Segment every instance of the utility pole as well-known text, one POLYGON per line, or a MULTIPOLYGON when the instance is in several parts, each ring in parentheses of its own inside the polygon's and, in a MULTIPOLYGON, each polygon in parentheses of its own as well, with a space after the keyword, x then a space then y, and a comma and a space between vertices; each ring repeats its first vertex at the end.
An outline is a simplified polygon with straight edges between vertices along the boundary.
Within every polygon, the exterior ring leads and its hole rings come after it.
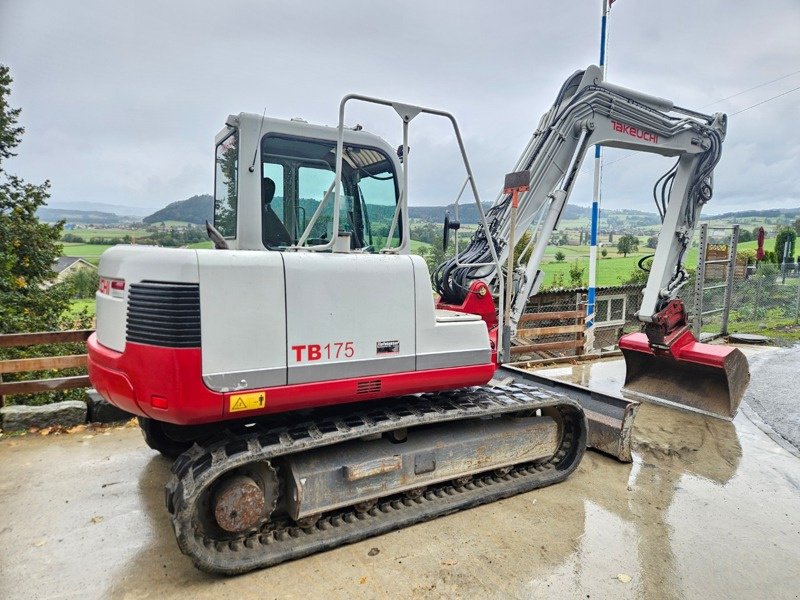
MULTIPOLYGON (((589 269, 589 280, 587 297, 586 346, 589 351, 593 348, 594 340, 594 331, 597 264, 597 240, 599 219, 600 187, 602 164, 602 149, 598 143, 595 148, 594 180, 591 219, 589 269)), ((609 5, 614 0, 602 0, 601 36, 600 47, 600 60, 599 65, 602 70, 604 81, 606 77, 606 47, 609 5)))

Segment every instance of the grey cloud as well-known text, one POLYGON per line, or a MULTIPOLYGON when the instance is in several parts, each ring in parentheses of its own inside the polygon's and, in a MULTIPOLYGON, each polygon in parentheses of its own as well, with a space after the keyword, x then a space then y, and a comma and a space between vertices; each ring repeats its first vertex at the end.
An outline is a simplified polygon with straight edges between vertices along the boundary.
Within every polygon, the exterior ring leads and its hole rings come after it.
MULTIPOLYGON (((19 158, 8 167, 31 180, 52 179, 54 202, 89 201, 154 206, 211 190, 213 137, 229 113, 267 110, 274 116, 334 124, 340 96, 355 91, 443 108, 458 116, 484 201, 492 199, 566 75, 598 59, 599 2, 387 2, 141 1, 130 3, 4 0, 0 5, 0 60, 11 65, 15 82, 12 103, 21 106, 27 131, 19 158)), ((793 0, 777 0, 765 4, 680 0, 668 4, 651 0, 619 0, 612 11, 609 80, 669 98, 692 109, 800 68, 800 6, 793 0)), ((733 117, 718 174, 712 212, 753 207, 800 205, 800 185, 795 127, 800 92, 733 117)), ((437 204, 451 201, 463 179, 454 143, 442 127, 421 119, 412 126, 412 203, 437 204)), ((604 206, 650 209, 650 187, 669 161, 637 156, 608 165, 604 175, 604 206)), ((800 84, 799 75, 705 109, 735 111, 800 84)), ((351 118, 398 144, 400 127, 391 113, 359 110, 351 118)), ((572 202, 587 204, 591 197, 591 166, 582 173, 572 202)), ((609 164, 624 153, 608 151, 609 164)))

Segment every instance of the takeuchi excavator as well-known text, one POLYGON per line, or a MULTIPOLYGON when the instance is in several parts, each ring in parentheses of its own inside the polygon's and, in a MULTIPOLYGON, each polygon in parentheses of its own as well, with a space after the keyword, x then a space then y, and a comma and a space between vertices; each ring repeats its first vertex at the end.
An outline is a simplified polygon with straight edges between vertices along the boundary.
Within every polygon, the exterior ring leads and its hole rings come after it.
MULTIPOLYGON (((667 101, 603 82, 600 69, 592 65, 568 78, 490 210, 484 212, 457 122, 448 112, 358 95, 343 98, 337 128, 242 113, 228 118, 216 140, 214 222, 206 224, 215 249, 172 249, 118 245, 101 255, 96 334, 87 341, 92 385, 111 403, 138 416, 147 444, 175 460, 165 498, 180 549, 205 571, 232 574, 272 565, 564 480, 578 466, 587 445, 587 419, 580 405, 566 395, 524 384, 488 385, 500 363, 507 362, 510 341, 528 299, 542 282, 539 264, 571 190, 587 148, 596 143, 678 157, 678 163, 664 181, 664 222, 639 317, 646 323, 645 333, 626 342, 649 374, 660 359, 679 369, 688 360, 709 370, 735 362, 739 377, 746 377, 746 362, 694 342, 685 326, 686 317, 676 293, 687 277, 681 263, 702 206, 711 198, 711 176, 720 154, 726 119, 677 108, 667 101), (410 122, 421 115, 449 120, 463 159, 465 178, 459 198, 470 189, 482 222, 466 247, 435 271, 436 301, 426 261, 410 253, 408 194, 410 122), (393 108, 402 121, 402 143, 397 149, 359 127, 345 127, 346 108, 357 101, 393 108), (529 261, 514 265, 512 247, 535 220, 538 224, 529 261)), ((447 220, 445 233, 458 229, 457 218, 447 220)))

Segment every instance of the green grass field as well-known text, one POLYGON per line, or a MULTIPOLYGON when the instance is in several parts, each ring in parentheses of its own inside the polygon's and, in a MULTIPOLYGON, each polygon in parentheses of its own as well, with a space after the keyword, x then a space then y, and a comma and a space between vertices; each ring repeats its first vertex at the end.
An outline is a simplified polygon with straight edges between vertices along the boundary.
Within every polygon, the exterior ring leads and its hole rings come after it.
POLYGON ((78 244, 76 243, 63 243, 63 248, 62 252, 64 256, 75 257, 81 258, 92 264, 97 265, 99 262, 100 255, 106 250, 112 246, 108 245, 78 244))
POLYGON ((76 299, 72 301, 67 314, 72 317, 76 317, 80 315, 82 311, 86 310, 86 311, 91 317, 95 316, 96 310, 96 303, 94 299, 76 299))
POLYGON ((171 220, 164 221, 151 223, 149 225, 153 226, 176 227, 181 227, 194 224, 188 223, 190 222, 171 220))
POLYGON ((64 231, 65 236, 67 234, 75 235, 87 240, 93 237, 112 238, 118 239, 128 235, 134 238, 146 236, 148 232, 144 229, 124 229, 82 228, 76 227, 75 229, 64 231))
MULTIPOLYGON (((576 259, 580 267, 584 268, 583 286, 588 284, 589 246, 550 246, 546 249, 541 268, 545 273, 543 287, 553 286, 559 274, 563 275, 565 287, 575 287, 571 284, 568 271, 576 259), (560 251, 566 256, 562 262, 555 261, 555 254, 560 251)), ((616 247, 607 247, 607 257, 598 259, 597 286, 608 286, 619 285, 630 277, 641 257, 652 254, 653 250, 646 248, 640 243, 640 251, 624 257, 616 252, 616 247)), ((684 263, 688 268, 693 270, 697 267, 698 253, 698 247, 693 247, 688 250, 684 263)), ((737 244, 737 251, 746 250, 754 250, 758 247, 756 241, 737 244)), ((764 246, 768 251, 774 247, 775 239, 766 239, 764 246)))

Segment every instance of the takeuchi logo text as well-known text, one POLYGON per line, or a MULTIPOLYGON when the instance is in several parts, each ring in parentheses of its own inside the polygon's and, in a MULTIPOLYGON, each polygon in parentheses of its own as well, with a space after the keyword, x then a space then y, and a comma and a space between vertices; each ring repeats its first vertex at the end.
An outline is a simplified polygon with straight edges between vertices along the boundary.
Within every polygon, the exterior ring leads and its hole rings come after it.
POLYGON ((639 128, 612 120, 611 122, 614 131, 622 133, 641 140, 654 143, 658 143, 658 135, 654 133, 640 129, 639 128))

